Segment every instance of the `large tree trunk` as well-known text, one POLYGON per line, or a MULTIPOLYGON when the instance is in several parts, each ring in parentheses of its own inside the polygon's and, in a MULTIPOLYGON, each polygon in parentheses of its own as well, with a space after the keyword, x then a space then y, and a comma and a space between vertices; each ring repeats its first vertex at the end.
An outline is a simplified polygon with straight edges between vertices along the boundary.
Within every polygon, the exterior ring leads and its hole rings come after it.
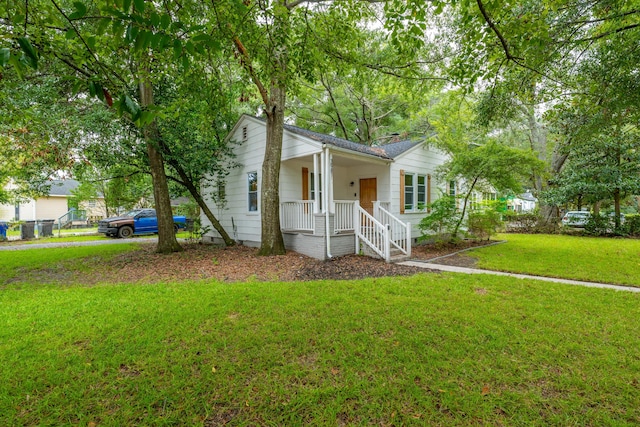
MULTIPOLYGON (((530 106, 525 108, 530 135, 530 142, 531 150, 537 153, 538 159, 547 163, 547 157, 546 153, 547 149, 547 133, 546 131, 536 117, 534 107, 530 106)), ((532 179, 535 192, 539 192, 543 190, 543 185, 542 174, 538 173, 533 173, 532 179)))
POLYGON ((619 188, 615 188, 613 196, 614 196, 614 210, 615 216, 614 220, 615 226, 616 229, 620 229, 621 225, 621 192, 619 188))
MULTIPOLYGON (((143 133, 145 138, 153 184, 154 198, 158 224, 158 239, 157 252, 162 253, 170 253, 182 251, 183 249, 177 241, 174 229, 173 214, 171 209, 167 178, 165 172, 163 158, 161 152, 157 148, 154 142, 158 140, 158 132, 155 120, 144 127, 143 133)), ((154 104, 152 86, 148 78, 148 72, 146 72, 139 85, 141 105, 145 108, 154 104)))
POLYGON ((479 179, 479 177, 475 177, 473 182, 467 192, 464 199, 463 208, 462 212, 455 226, 451 238, 451 242, 455 241, 459 230, 465 217, 468 203, 470 197, 479 179))
POLYGON ((178 172, 184 186, 185 186, 211 223, 216 231, 218 232, 225 243, 226 246, 231 246, 235 245, 235 241, 231 238, 211 211, 198 190, 192 181, 187 175, 183 168, 176 162, 170 162, 171 166, 178 172))
POLYGON ((205 214, 215 229, 220 235, 226 246, 231 246, 235 245, 235 241, 231 238, 211 211, 198 190, 193 181, 188 175, 184 169, 176 159, 173 154, 169 146, 160 138, 157 141, 159 146, 160 146, 167 157, 169 165, 177 172, 181 180, 180 182, 190 193, 198 205, 205 214))
MULTIPOLYGON (((552 206, 544 203, 540 203, 540 215, 544 224, 548 225, 552 223, 556 223, 559 219, 559 208, 556 206, 552 206)), ((561 153, 557 144, 553 152, 550 167, 550 175, 553 177, 559 174, 568 156, 569 155, 561 153)), ((541 189, 547 189, 546 185, 541 189)))
POLYGON ((266 141, 266 150, 262 168, 261 193, 261 208, 262 222, 260 255, 280 255, 286 253, 280 225, 279 210, 279 185, 280 167, 284 127, 284 111, 286 96, 286 88, 274 84, 271 88, 268 107, 266 111, 267 118, 266 141))

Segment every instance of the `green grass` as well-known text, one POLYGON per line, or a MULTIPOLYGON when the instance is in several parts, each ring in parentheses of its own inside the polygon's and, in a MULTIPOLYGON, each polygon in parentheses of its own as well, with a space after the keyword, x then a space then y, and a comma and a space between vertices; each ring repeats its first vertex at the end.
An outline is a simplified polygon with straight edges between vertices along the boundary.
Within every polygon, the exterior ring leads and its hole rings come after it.
POLYGON ((27 274, 31 271, 46 268, 53 269, 62 264, 67 270, 85 269, 85 259, 97 258, 92 263, 107 263, 111 257, 121 253, 138 249, 138 245, 134 243, 123 243, 97 246, 75 246, 56 248, 39 249, 11 250, 0 251, 0 283, 10 283, 12 278, 27 274))
MULTIPOLYGON (((61 235, 75 235, 79 233, 97 233, 97 227, 91 227, 89 228, 83 228, 63 229, 59 230, 61 235)), ((19 226, 10 229, 6 231, 7 237, 20 237, 20 230, 19 226)), ((58 230, 56 225, 54 225, 53 230, 54 235, 57 236, 58 234, 58 230)))
POLYGON ((577 236, 555 235, 504 234, 497 237, 508 241, 507 243, 467 252, 468 255, 478 258, 478 267, 487 269, 598 282, 636 286, 640 286, 640 239, 593 238, 577 236))
POLYGON ((221 284, 198 282, 139 286, 113 285, 90 287, 26 287, 0 292, 0 425, 220 425, 227 420, 232 425, 522 425, 637 425, 640 421, 640 297, 634 294, 486 276, 421 275, 413 277, 334 282, 221 284))
MULTIPOLYGON (((550 425, 639 425, 640 412, 640 295, 501 277, 446 274, 350 281, 224 284, 215 282, 166 283, 151 285, 105 284, 91 287, 28 282, 29 271, 61 263, 70 269, 84 269, 89 260, 107 265, 111 256, 138 248, 138 244, 0 251, 0 277, 7 279, 21 274, 20 285, 5 285, 0 292, 0 425, 203 425, 420 425, 466 426, 475 425, 545 426, 550 425)), ((507 248, 496 260, 515 255, 554 264, 541 255, 546 249, 584 245, 584 238, 565 240, 567 236, 506 236, 510 243, 475 251, 474 255, 507 248)), ((633 241, 596 239, 596 246, 603 250, 608 242, 621 243, 620 253, 636 250, 633 241)), ((596 272, 610 271, 610 264, 604 263, 596 272)))

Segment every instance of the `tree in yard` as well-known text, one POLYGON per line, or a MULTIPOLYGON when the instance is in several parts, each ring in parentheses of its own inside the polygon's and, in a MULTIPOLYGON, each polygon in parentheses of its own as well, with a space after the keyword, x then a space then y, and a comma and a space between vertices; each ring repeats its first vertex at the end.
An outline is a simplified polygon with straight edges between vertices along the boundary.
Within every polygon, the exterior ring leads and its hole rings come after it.
MULTIPOLYGON (((450 25, 460 52, 451 63, 451 76, 468 87, 475 85, 486 91, 486 105, 493 118, 500 118, 497 126, 505 128, 505 117, 520 122, 523 130, 528 133, 540 158, 547 162, 550 181, 537 177, 532 183, 539 192, 562 181, 553 178, 560 173, 567 163, 574 144, 583 145, 579 140, 579 122, 566 122, 567 114, 554 114, 555 110, 574 109, 578 104, 583 111, 602 103, 604 99, 615 99, 618 105, 637 105, 637 91, 622 82, 621 76, 631 76, 638 72, 637 45, 639 31, 640 3, 636 0, 589 1, 561 2, 554 0, 535 0, 498 2, 482 0, 471 2, 461 0, 452 2, 435 1, 434 6, 451 16, 450 25), (588 71, 592 64, 600 64, 601 77, 588 71)), ((555 206, 542 204, 541 213, 550 219, 555 206)), ((630 124, 635 119, 629 114, 630 124)))
MULTIPOLYGON (((164 253, 182 250, 174 236, 168 189, 161 156, 151 140, 155 133, 152 113, 153 99, 150 82, 151 70, 149 59, 150 45, 153 40, 158 48, 160 44, 145 25, 147 21, 138 20, 135 26, 130 21, 131 17, 150 17, 151 11, 144 14, 146 2, 137 0, 133 6, 130 1, 118 2, 114 5, 107 2, 85 3, 78 1, 72 7, 55 1, 43 1, 37 2, 13 2, 0 6, 1 29, 7 39, 16 41, 28 57, 54 58, 69 67, 64 77, 82 79, 87 82, 90 95, 96 96, 111 106, 115 104, 119 111, 129 113, 133 122, 140 127, 147 140, 147 149, 150 167, 154 182, 154 195, 159 225, 158 252, 164 253), (135 94, 143 108, 139 107, 129 94, 135 94), (114 103, 112 93, 122 94, 114 103), (125 23, 130 24, 124 37, 125 23)), ((156 13, 159 27, 161 17, 156 13)))
MULTIPOLYGON (((394 40, 414 39, 419 42, 412 45, 424 46, 425 19, 426 15, 422 12, 412 17, 404 17, 404 1, 387 2, 379 6, 372 2, 348 1, 343 2, 333 1, 320 2, 308 0, 273 0, 261 2, 218 2, 214 7, 218 32, 231 43, 242 66, 256 88, 266 119, 266 151, 262 168, 261 205, 262 225, 260 255, 281 254, 285 251, 279 220, 279 174, 287 95, 296 93, 301 81, 316 81, 316 71, 321 71, 318 75, 326 77, 330 64, 327 57, 346 62, 363 61, 358 58, 359 47, 368 43, 367 32, 360 24, 380 18, 375 13, 386 15, 380 21, 390 17, 400 26, 403 21, 420 21, 417 25, 418 31, 408 35, 399 30, 393 33, 394 40)), ((390 58, 370 57, 368 66, 388 74, 419 71, 425 72, 427 67, 412 60, 396 63, 385 62, 390 58)), ((404 44, 405 59, 411 57, 412 51, 404 44)))
POLYGON ((7 192, 4 185, 0 185, 0 198, 5 202, 47 194, 51 180, 70 175, 78 155, 78 149, 84 141, 91 140, 98 141, 102 135, 107 135, 113 116, 95 101, 73 94, 73 82, 57 77, 58 70, 55 66, 41 64, 40 71, 27 73, 25 69, 21 79, 14 67, 5 67, 0 83, 0 181, 4 184, 12 182, 12 189, 7 192))
MULTIPOLYGON (((158 252, 168 252, 181 250, 174 236, 164 158, 171 153, 171 147, 159 131, 158 122, 162 115, 160 110, 155 104, 154 87, 164 76, 181 74, 181 69, 188 70, 190 61, 197 57, 207 61, 207 49, 215 50, 215 41, 201 31, 203 27, 194 25, 192 21, 202 14, 199 3, 166 3, 161 6, 141 0, 133 1, 124 0, 113 2, 75 2, 72 7, 54 2, 16 2, 16 9, 0 6, 0 19, 3 24, 2 29, 26 52, 37 58, 39 51, 45 58, 55 58, 69 67, 64 76, 71 78, 80 78, 88 86, 89 92, 111 106, 139 129, 139 136, 145 139, 147 165, 154 182, 154 196, 159 223, 158 252), (25 16, 29 16, 28 20, 20 20, 25 16)), ((171 166, 181 176, 183 184, 193 192, 199 190, 198 186, 184 170, 190 168, 176 160, 179 156, 173 156, 171 166)), ((215 226, 217 220, 208 212, 215 226)), ((219 232, 225 237, 225 231, 220 227, 219 232)))
POLYGON ((463 201, 461 210, 458 214, 457 221, 453 228, 451 238, 455 239, 466 215, 470 197, 474 191, 489 191, 493 190, 504 193, 521 191, 523 182, 529 178, 532 171, 538 172, 542 170, 544 164, 528 150, 522 150, 499 143, 495 138, 487 136, 482 128, 475 125, 472 106, 456 92, 449 92, 434 111, 432 123, 436 131, 434 144, 449 155, 449 160, 439 168, 439 175, 446 181, 456 181, 463 201))
POLYGON ((394 138, 423 137, 426 130, 418 125, 415 119, 429 102, 435 91, 442 88, 445 81, 432 66, 444 55, 430 45, 415 51, 413 63, 402 63, 403 57, 386 39, 386 35, 378 30, 370 30, 367 44, 352 49, 351 56, 336 52, 336 47, 326 47, 328 55, 337 57, 336 61, 318 71, 317 82, 303 85, 288 107, 297 125, 323 133, 336 135, 348 140, 371 146, 390 142, 394 138), (390 64, 403 64, 401 71, 381 67, 380 57, 390 64))

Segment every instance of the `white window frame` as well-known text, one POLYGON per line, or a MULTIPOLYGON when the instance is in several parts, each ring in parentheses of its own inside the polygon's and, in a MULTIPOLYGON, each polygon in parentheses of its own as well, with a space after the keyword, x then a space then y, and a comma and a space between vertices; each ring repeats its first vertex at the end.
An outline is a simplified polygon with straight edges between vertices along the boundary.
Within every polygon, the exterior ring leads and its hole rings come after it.
POLYGON ((404 208, 405 212, 425 212, 427 209, 427 196, 429 189, 427 188, 429 183, 428 174, 424 174, 409 172, 405 172, 404 179, 404 208), (411 177, 411 185, 407 184, 407 177, 411 177), (408 203, 408 195, 410 193, 411 203, 408 203), (423 180, 423 184, 419 183, 421 177, 423 180))
POLYGON ((258 173, 257 171, 252 171, 247 173, 247 211, 250 213, 257 213, 259 210, 259 197, 258 193, 259 188, 258 173), (255 189, 252 189, 252 175, 255 175, 255 189), (252 209, 252 195, 255 195, 255 209, 252 209))

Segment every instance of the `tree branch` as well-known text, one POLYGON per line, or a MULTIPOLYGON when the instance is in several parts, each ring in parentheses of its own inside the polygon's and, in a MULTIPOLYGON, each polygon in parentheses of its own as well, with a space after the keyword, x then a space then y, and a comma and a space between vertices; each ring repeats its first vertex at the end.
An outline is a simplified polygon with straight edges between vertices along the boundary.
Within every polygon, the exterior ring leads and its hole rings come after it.
POLYGON ((260 80, 255 70, 251 64, 251 60, 247 51, 238 36, 233 36, 233 42, 237 50, 241 57, 241 65, 249 74, 252 80, 259 90, 260 94, 265 106, 269 106, 269 100, 268 93, 266 89, 260 80))
POLYGON ((517 57, 512 54, 506 40, 500 31, 497 27, 488 13, 485 8, 481 0, 476 0, 480 11, 484 19, 489 26, 498 38, 506 55, 507 59, 512 60, 523 60, 523 58, 517 57))
POLYGON ((56 2, 55 0, 50 0, 54 6, 70 25, 74 31, 81 41, 87 51, 94 60, 103 71, 105 73, 105 77, 110 81, 113 86, 116 86, 109 75, 109 70, 100 62, 95 54, 84 39, 77 28, 74 24, 56 2))

